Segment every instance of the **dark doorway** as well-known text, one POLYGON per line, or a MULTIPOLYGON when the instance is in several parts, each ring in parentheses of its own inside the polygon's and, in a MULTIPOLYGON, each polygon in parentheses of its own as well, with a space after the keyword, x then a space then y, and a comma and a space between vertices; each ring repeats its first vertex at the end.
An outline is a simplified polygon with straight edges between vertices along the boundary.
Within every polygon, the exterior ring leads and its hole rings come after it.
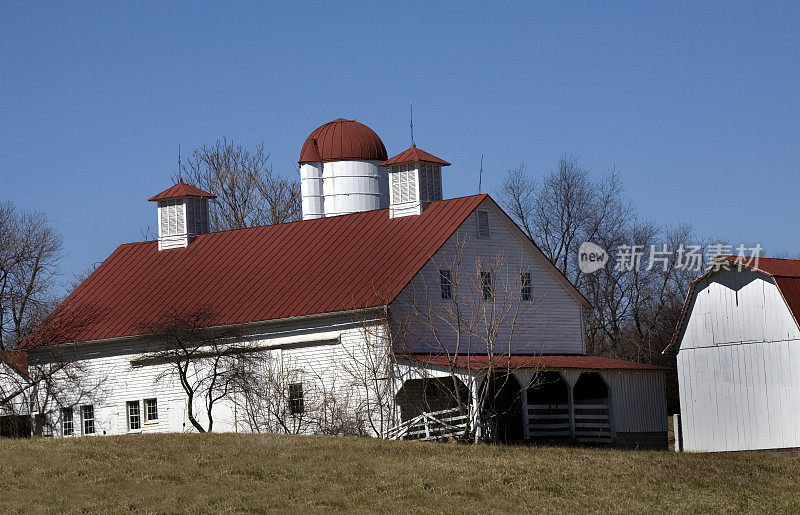
POLYGON ((450 377, 415 379, 406 381, 396 395, 396 399, 401 411, 401 420, 406 421, 424 413, 428 413, 457 408, 468 409, 471 400, 468 388, 461 380, 454 380, 450 377), (459 386, 457 391, 455 385, 459 386))
POLYGON ((524 436, 522 412, 522 392, 521 385, 513 374, 503 374, 484 384, 484 388, 489 387, 482 417, 493 440, 504 443, 523 440, 524 436))
POLYGON ((608 444, 612 442, 613 438, 611 431, 611 415, 609 407, 609 389, 601 375, 596 372, 582 372, 579 377, 573 390, 574 404, 575 435, 577 440, 584 443, 608 444))
POLYGON ((529 386, 526 391, 526 407, 528 418, 528 435, 531 439, 544 440, 555 440, 568 439, 572 437, 569 400, 569 386, 558 371, 540 371, 534 375, 529 386))
POLYGON ((15 415, 10 415, 8 416, 0 416, 0 437, 11 438, 26 438, 32 435, 30 417, 15 415))
POLYGON ((608 389, 606 383, 598 373, 594 372, 582 372, 574 388, 574 400, 576 404, 607 404, 608 398, 608 389))

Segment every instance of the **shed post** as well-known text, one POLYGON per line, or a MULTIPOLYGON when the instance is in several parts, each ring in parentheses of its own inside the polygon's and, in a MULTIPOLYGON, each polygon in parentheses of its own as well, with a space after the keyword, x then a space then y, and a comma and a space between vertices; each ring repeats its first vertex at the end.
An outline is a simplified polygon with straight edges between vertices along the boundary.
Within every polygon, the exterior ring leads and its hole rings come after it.
POLYGON ((569 370, 562 370, 561 373, 562 376, 568 384, 568 400, 569 410, 570 434, 572 439, 576 438, 575 417, 574 388, 580 375, 581 371, 569 370))
POLYGON ((682 427, 681 424, 681 417, 679 413, 672 415, 673 421, 673 430, 675 441, 674 451, 678 452, 682 452, 683 450, 682 427))

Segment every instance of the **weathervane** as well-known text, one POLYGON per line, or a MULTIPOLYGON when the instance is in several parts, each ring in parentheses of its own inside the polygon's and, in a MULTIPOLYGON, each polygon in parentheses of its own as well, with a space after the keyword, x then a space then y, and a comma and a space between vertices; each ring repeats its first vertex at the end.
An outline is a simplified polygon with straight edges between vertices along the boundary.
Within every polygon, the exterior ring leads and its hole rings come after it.
POLYGON ((483 155, 482 153, 481 157, 479 173, 479 180, 478 189, 477 193, 479 194, 482 193, 482 184, 483 164, 483 155))
POLYGON ((410 124, 411 144, 413 148, 415 145, 414 141, 413 126, 413 105, 410 101, 410 124))

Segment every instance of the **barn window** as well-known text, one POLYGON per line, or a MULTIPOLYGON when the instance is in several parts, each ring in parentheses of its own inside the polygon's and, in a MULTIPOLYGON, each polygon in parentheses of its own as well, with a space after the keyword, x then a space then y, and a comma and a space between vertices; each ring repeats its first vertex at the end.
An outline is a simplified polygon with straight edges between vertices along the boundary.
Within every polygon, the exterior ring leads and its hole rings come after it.
POLYGON ((532 293, 531 274, 528 272, 523 272, 520 274, 521 286, 521 296, 523 301, 532 301, 532 293))
POLYGON ((145 421, 150 422, 158 420, 158 414, 157 399, 145 399, 145 421))
POLYGON ((439 270, 439 274, 441 294, 441 299, 452 299, 452 278, 450 270, 439 270))
POLYGON ((490 271, 481 271, 480 274, 482 293, 484 300, 491 300, 493 296, 493 285, 492 276, 490 271))
POLYGON ((131 401, 127 402, 127 406, 128 426, 129 430, 137 430, 141 429, 141 416, 140 405, 139 401, 131 401))
POLYGON ((95 434, 95 421, 94 410, 93 405, 85 405, 81 407, 81 415, 83 431, 83 435, 90 434, 95 434))
POLYGON ((489 222, 488 211, 477 211, 477 234, 478 238, 489 238, 490 236, 489 222))
POLYGON ((293 383, 289 385, 289 401, 290 413, 293 415, 303 414, 305 410, 304 407, 304 399, 302 383, 293 383))
POLYGON ((62 408, 61 411, 61 422, 62 436, 69 436, 74 434, 73 412, 72 408, 62 408))

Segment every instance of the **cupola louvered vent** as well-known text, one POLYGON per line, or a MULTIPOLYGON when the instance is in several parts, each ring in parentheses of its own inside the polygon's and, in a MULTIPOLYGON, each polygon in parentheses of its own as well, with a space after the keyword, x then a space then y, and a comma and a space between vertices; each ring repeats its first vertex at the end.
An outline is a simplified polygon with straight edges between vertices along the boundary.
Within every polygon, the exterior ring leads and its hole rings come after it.
POLYGON ((210 231, 209 220, 208 201, 216 196, 181 182, 148 200, 157 202, 158 208, 159 250, 188 246, 195 237, 210 231))

